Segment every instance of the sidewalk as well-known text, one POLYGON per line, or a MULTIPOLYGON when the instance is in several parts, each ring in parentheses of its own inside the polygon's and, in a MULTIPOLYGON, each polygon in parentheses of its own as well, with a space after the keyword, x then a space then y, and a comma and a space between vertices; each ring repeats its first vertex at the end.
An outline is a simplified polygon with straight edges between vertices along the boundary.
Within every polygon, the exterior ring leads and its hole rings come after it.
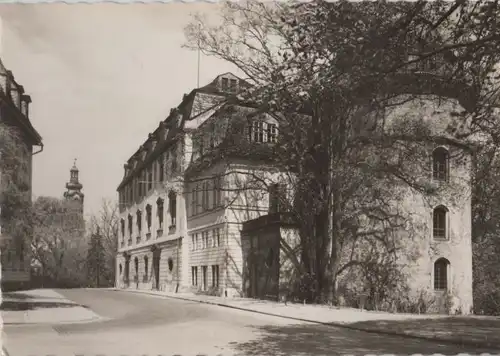
POLYGON ((381 312, 363 311, 351 308, 340 308, 317 305, 289 304, 285 306, 283 303, 243 298, 229 298, 199 295, 195 295, 191 293, 173 293, 161 291, 138 290, 128 289, 127 292, 140 293, 215 305, 307 322, 317 323, 380 334, 393 335, 437 341, 476 347, 494 347, 500 349, 500 317, 464 316, 396 314, 381 312))
POLYGON ((40 289, 18 292, 2 293, 1 303, 0 307, 1 313, 1 320, 4 325, 29 324, 53 324, 83 322, 95 321, 101 319, 98 315, 86 307, 73 302, 67 299, 60 294, 50 289, 40 289))

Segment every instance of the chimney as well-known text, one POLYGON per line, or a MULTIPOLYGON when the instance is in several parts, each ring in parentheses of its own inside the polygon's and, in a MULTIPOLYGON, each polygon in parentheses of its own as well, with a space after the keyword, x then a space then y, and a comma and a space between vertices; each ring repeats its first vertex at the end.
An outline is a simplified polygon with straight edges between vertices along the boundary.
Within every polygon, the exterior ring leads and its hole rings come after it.
POLYGON ((11 89, 13 82, 13 76, 11 71, 7 70, 6 71, 6 76, 5 87, 5 91, 6 95, 10 97, 11 93, 11 89))
POLYGON ((141 151, 141 159, 144 161, 148 153, 147 148, 146 149, 145 145, 141 145, 140 149, 141 151))
POLYGON ((15 103, 16 106, 21 112, 22 108, 22 97, 24 94, 24 88, 22 85, 18 85, 17 88, 18 92, 17 99, 15 103))
POLYGON ((151 151, 154 151, 156 147, 157 141, 156 135, 155 135, 151 133, 150 133, 148 137, 149 140, 151 145, 151 151))
POLYGON ((31 97, 28 95, 22 95, 21 100, 21 111, 26 118, 29 118, 29 105, 31 102, 31 97))

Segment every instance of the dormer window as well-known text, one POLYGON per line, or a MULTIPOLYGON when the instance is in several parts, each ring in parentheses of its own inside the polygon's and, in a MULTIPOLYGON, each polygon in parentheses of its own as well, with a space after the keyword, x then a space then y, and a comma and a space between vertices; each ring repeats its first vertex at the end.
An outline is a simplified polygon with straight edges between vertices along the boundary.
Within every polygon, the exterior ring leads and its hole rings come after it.
POLYGON ((229 84, 229 91, 234 92, 238 91, 237 90, 238 82, 236 79, 230 79, 229 84))
POLYGON ((256 120, 248 124, 247 129, 247 135, 249 142, 264 143, 276 143, 278 136, 278 129, 277 125, 273 123, 268 123, 260 120, 256 120))
POLYGON ((221 90, 224 91, 229 91, 229 79, 227 78, 221 78, 221 90))
POLYGON ((222 77, 221 80, 221 91, 226 92, 234 93, 237 91, 238 87, 238 80, 233 78, 222 77))

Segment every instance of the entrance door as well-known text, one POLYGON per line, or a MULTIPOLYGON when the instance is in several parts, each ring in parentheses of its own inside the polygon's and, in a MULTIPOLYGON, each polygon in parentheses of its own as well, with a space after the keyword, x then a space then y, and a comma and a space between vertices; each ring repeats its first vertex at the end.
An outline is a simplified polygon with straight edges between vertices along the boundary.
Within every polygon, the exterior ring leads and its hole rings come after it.
POLYGON ((154 289, 159 290, 160 288, 160 251, 155 251, 153 254, 153 259, 154 279, 154 289))
POLYGON ((124 278, 125 286, 128 288, 130 284, 130 260, 128 257, 125 262, 125 269, 124 278))

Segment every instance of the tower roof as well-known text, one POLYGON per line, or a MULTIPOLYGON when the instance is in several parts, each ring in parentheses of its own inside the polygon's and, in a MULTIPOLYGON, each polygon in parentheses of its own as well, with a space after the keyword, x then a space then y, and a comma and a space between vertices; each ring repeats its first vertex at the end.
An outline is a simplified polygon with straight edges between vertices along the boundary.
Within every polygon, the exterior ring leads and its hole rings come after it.
POLYGON ((73 172, 79 172, 78 167, 77 169, 76 163, 77 159, 75 157, 74 162, 74 163, 70 171, 73 172))

